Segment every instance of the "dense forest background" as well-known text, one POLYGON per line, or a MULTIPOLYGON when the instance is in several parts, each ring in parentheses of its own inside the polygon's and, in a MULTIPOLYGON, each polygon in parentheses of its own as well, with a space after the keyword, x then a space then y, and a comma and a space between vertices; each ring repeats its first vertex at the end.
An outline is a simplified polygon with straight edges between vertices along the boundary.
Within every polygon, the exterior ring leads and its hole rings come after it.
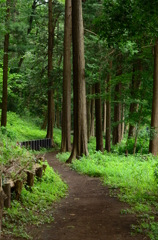
MULTIPOLYGON (((3 206, 3 190, 6 178, 6 169, 18 162, 23 170, 28 163, 35 164, 35 156, 38 152, 20 147, 20 141, 48 138, 51 139, 51 146, 60 151, 57 156, 60 161, 70 163, 70 167, 74 170, 92 177, 101 177, 103 185, 108 185, 110 194, 130 204, 131 208, 122 210, 121 214, 132 213, 136 214, 140 219, 138 226, 132 225, 132 230, 138 233, 144 233, 152 239, 158 240, 158 225, 157 221, 158 209, 158 161, 157 157, 158 151, 158 31, 158 5, 156 0, 150 1, 142 0, 32 0, 0 0, 0 107, 1 117, 0 140, 0 224, 4 227, 3 234, 14 234, 21 237, 25 235, 26 223, 37 224, 38 217, 44 222, 52 221, 52 218, 43 217, 43 213, 52 203, 54 195, 64 196, 67 188, 48 166, 42 182, 36 181, 32 191, 26 188, 21 189, 19 202, 13 197, 12 210, 4 209, 5 213, 2 221, 3 206), (41 210, 42 217, 38 216, 34 217, 32 210, 32 204, 41 210), (60 191, 52 193, 52 184, 55 178, 60 191), (44 190, 49 194, 43 203, 44 190), (77 159, 81 161, 72 161, 77 159)), ((10 177, 14 177, 14 182, 20 178, 20 174, 13 171, 10 177)), ((40 155, 48 150, 41 149, 40 155)))
MULTIPOLYGON (((156 155, 158 150, 157 137, 157 99, 158 65, 157 61, 158 53, 157 28, 157 8, 156 1, 150 3, 144 0, 138 1, 125 1, 121 0, 113 1, 100 1, 86 0, 82 4, 84 31, 84 47, 85 69, 86 95, 87 141, 92 136, 96 135, 96 150, 104 150, 111 151, 112 147, 126 138, 123 152, 127 154, 138 152, 146 153, 149 151, 156 155), (103 147, 103 138, 107 139, 103 147)), ((63 106, 67 100, 63 99, 64 85, 68 78, 67 73, 71 67, 71 79, 73 79, 74 73, 71 66, 72 60, 64 61, 65 57, 66 41, 64 34, 64 22, 67 18, 67 12, 65 1, 9 0, 0 0, 0 19, 0 79, 1 89, 0 93, 2 101, 1 105, 2 109, 1 126, 7 126, 7 111, 15 112, 20 115, 35 116, 41 128, 45 129, 51 125, 64 129, 62 121, 70 122, 71 126, 66 127, 69 131, 68 135, 74 130, 73 95, 73 85, 74 79, 69 85, 69 101, 65 110, 63 106), (68 121, 64 111, 70 111, 70 117, 68 121), (50 16, 50 3, 53 10, 50 16), (50 109, 49 101, 52 101, 50 109), (53 119, 51 123, 49 118, 53 119)), ((53 138, 53 126, 51 135, 47 130, 47 137, 53 138)), ((65 26, 65 31, 70 28, 70 24, 65 26)), ((68 47, 72 50, 70 38, 68 47)), ((63 148, 63 151, 70 150, 70 148, 63 148)), ((67 5, 72 1, 66 1, 67 5)))

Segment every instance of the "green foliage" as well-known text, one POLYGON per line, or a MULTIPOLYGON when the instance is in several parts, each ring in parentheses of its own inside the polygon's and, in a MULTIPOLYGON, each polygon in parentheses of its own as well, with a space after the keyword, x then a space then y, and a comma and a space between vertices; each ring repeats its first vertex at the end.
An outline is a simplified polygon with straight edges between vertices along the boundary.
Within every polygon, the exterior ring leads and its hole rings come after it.
MULTIPOLYGON (((140 130, 138 136, 136 148, 136 153, 144 154, 148 154, 149 148, 149 144, 150 134, 149 136, 150 131, 145 128, 144 128, 140 130)), ((126 154, 125 153, 127 149, 129 154, 133 154, 133 150, 134 146, 135 138, 131 138, 127 140, 127 139, 128 136, 126 134, 124 138, 121 142, 121 143, 114 146, 112 144, 111 148, 111 152, 116 153, 117 153, 120 155, 126 154)))
POLYGON ((62 162, 67 162, 65 161, 69 158, 70 154, 71 153, 67 152, 65 153, 59 153, 55 156, 62 162))
MULTIPOLYGON (((127 202, 131 205, 131 209, 122 210, 121 212, 122 214, 131 213, 135 212, 140 218, 140 222, 138 226, 132 226, 132 232, 144 232, 152 239, 157 239, 157 234, 158 224, 154 219, 158 212, 158 206, 157 201, 158 195, 157 191, 158 175, 158 158, 153 156, 150 154, 145 154, 143 155, 137 154, 134 156, 130 154, 127 158, 124 154, 119 156, 117 153, 95 152, 91 149, 89 156, 84 156, 77 160, 72 162, 71 167, 74 170, 83 174, 86 174, 92 177, 101 177, 103 184, 108 185, 110 190, 110 194, 113 195, 118 196, 121 201, 127 202), (117 190, 119 187, 119 191, 117 190)), ((64 161, 68 160, 69 155, 68 153, 58 154, 59 160, 64 161)), ((89 146, 93 147, 94 143, 92 138, 90 145, 89 146)))
POLYGON ((67 186, 53 170, 48 164, 46 170, 40 182, 37 178, 34 185, 31 190, 27 189, 28 188, 23 188, 19 203, 15 200, 12 201, 12 207, 9 209, 5 209, 4 213, 3 224, 3 232, 7 234, 7 233, 11 234, 15 236, 22 237, 28 239, 32 239, 27 232, 26 227, 27 224, 32 224, 39 225, 45 223, 49 223, 54 220, 52 216, 49 212, 50 207, 52 206, 52 202, 58 201, 60 198, 65 196, 67 188, 67 186))

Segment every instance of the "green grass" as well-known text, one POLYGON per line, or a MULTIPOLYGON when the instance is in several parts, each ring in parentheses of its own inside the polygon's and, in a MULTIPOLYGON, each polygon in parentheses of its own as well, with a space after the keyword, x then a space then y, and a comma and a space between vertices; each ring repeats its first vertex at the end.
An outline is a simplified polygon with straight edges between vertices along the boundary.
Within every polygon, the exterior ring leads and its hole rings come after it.
POLYGON ((61 180, 60 176, 55 173, 51 167, 47 164, 46 170, 40 182, 36 180, 34 185, 31 191, 29 189, 23 188, 19 202, 15 200, 12 201, 12 208, 4 210, 3 225, 3 233, 21 237, 28 239, 32 239, 27 232, 26 226, 32 224, 39 225, 45 223, 50 223, 53 219, 52 214, 49 213, 49 209, 52 208, 52 202, 58 201, 60 198, 65 196, 67 189, 67 185, 61 180))
MULTIPOLYGON (((35 180, 35 182, 31 192, 29 188, 25 187, 24 186, 20 197, 20 201, 16 201, 13 193, 12 197, 11 208, 4 210, 3 225, 3 233, 6 234, 17 236, 21 238, 31 239, 27 232, 27 228, 28 224, 35 224, 37 225, 53 221, 53 216, 49 213, 49 209, 52 208, 52 202, 57 201, 61 198, 65 196, 67 190, 67 186, 61 179, 59 175, 54 172, 52 168, 47 164, 46 172, 40 181, 35 180)), ((30 167, 35 159, 34 154, 40 153, 39 152, 28 150, 20 147, 16 142, 45 138, 46 134, 46 131, 40 129, 40 121, 34 121, 27 117, 22 118, 14 113, 8 111, 8 118, 7 127, 0 127, 0 167, 3 165, 8 165, 12 160, 19 163, 23 166, 30 164, 30 167)), ((61 130, 57 129, 54 129, 54 141, 59 147, 61 142, 61 130)))
MULTIPOLYGON (((18 141, 18 142, 23 141, 40 139, 44 139, 46 136, 46 130, 41 130, 41 121, 36 119, 34 121, 29 117, 21 117, 15 113, 13 112, 8 112, 7 115, 7 126, 6 128, 2 127, 1 130, 1 132, 11 139, 11 140, 15 142, 18 141)), ((53 134, 54 141, 59 147, 61 143, 61 130, 59 129, 54 128, 53 131, 54 131, 53 134)))
MULTIPOLYGON (((103 153, 95 151, 95 143, 94 138, 92 138, 89 147, 89 156, 84 156, 77 160, 73 161, 71 165, 70 165, 72 169, 80 173, 88 175, 92 177, 100 177, 104 185, 108 185, 110 190, 110 194, 115 195, 117 191, 117 197, 122 201, 129 203, 132 207, 129 209, 122 209, 121 214, 132 213, 136 213, 139 217, 140 221, 138 226, 132 226, 132 231, 137 232, 145 233, 153 240, 158 240, 158 223, 155 219, 157 218, 158 212, 158 157, 155 157, 150 154, 143 154, 145 155, 138 154, 134 155, 130 155, 126 157, 118 152, 118 146, 116 146, 116 151, 113 147, 113 153, 107 153, 106 151, 103 153)), ((56 156, 60 159, 60 161, 64 162, 69 158, 69 153, 60 153, 56 156)))

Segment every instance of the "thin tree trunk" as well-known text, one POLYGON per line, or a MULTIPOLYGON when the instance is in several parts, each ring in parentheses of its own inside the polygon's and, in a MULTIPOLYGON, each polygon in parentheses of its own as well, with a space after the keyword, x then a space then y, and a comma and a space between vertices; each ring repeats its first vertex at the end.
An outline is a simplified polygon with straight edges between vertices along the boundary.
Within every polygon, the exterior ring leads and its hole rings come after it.
POLYGON ((114 122, 116 125, 115 127, 114 125, 113 134, 113 145, 114 145, 121 142, 121 104, 122 103, 118 102, 120 97, 119 95, 121 94, 120 91, 121 93, 121 88, 122 84, 120 83, 118 83, 115 87, 115 101, 116 101, 114 105, 114 122))
POLYGON ((62 117, 62 134, 61 151, 63 152, 70 151, 71 149, 71 52, 72 32, 72 11, 71 0, 66 0, 65 5, 65 20, 64 39, 64 61, 63 68, 64 66, 63 73, 63 98, 62 117))
POLYGON ((67 162, 71 162, 73 158, 74 159, 79 158, 83 154, 87 155, 88 154, 87 143, 87 133, 86 110, 86 99, 85 76, 85 71, 84 48, 84 31, 83 27, 82 6, 82 1, 80 0, 75 0, 77 1, 72 1, 72 25, 73 47, 73 84, 74 106, 74 131, 73 148, 70 157, 67 161, 67 162))
MULTIPOLYGON (((1 126, 4 126, 4 128, 7 124, 7 101, 8 95, 7 90, 8 74, 8 55, 9 39, 9 33, 6 33, 4 41, 4 48, 3 65, 3 88, 2 101, 2 105, 1 122, 1 126)), ((6 3, 7 7, 6 24, 7 29, 8 27, 8 21, 10 13, 10 0, 7 0, 6 3)), ((7 30, 8 32, 8 29, 7 30)))
MULTIPOLYGON (((94 127, 94 114, 95 104, 95 100, 93 97, 91 100, 91 123, 90 134, 91 136, 95 136, 94 127)), ((91 89, 91 94, 95 94, 95 85, 93 85, 91 89)))
MULTIPOLYGON (((121 142, 121 105, 120 100, 122 84, 120 81, 115 87, 115 96, 114 100, 115 98, 114 109, 114 123, 116 124, 113 129, 113 145, 114 145, 121 142)), ((118 64, 116 76, 118 76, 122 75, 122 54, 118 59, 118 64)))
MULTIPOLYGON (((105 150, 107 150, 107 152, 110 152, 111 148, 111 135, 110 137, 111 133, 111 74, 109 71, 107 78, 107 92, 109 95, 109 99, 107 100, 106 111, 106 137, 105 150)), ((109 70, 113 69, 112 68, 112 62, 110 59, 109 66, 109 70)))
POLYGON ((151 125, 151 130, 152 128, 155 132, 154 137, 150 140, 149 151, 151 153, 154 155, 157 155, 158 153, 158 39, 156 39, 156 42, 154 48, 154 70, 153 87, 153 97, 152 108, 151 125))
POLYGON ((106 136, 106 100, 103 104, 103 131, 106 136))
POLYGON ((53 39, 54 35, 52 21, 53 23, 52 8, 52 0, 49 0, 48 5, 49 16, 48 31, 49 35, 48 40, 48 121, 47 134, 47 138, 51 138, 51 139, 53 145, 53 128, 54 122, 53 124, 54 116, 54 107, 53 90, 53 84, 52 73, 53 67, 52 63, 53 45, 53 39))
POLYGON ((87 138, 88 142, 89 142, 91 134, 90 129, 91 131, 91 99, 87 99, 87 138))
MULTIPOLYGON (((142 71, 142 69, 141 60, 138 61, 136 67, 134 64, 133 69, 132 85, 131 90, 131 97, 134 97, 136 90, 137 92, 141 84, 141 79, 140 75, 141 74, 137 75, 135 73, 136 70, 141 71, 142 71)), ((130 112, 129 117, 132 117, 132 114, 138 110, 138 104, 136 103, 131 103, 130 108, 130 112)), ((129 128, 128 137, 129 138, 134 136, 134 130, 135 128, 133 124, 129 124, 129 128)))
POLYGON ((125 138, 124 137, 125 125, 124 121, 125 117, 124 118, 125 111, 125 107, 123 103, 122 106, 122 116, 121 129, 121 139, 125 138))
POLYGON ((59 128, 60 128, 60 114, 59 107, 57 105, 56 116, 56 127, 59 128))
POLYGON ((102 113, 101 109, 102 109, 101 103, 101 99, 100 96, 99 96, 101 92, 101 88, 100 83, 95 83, 95 93, 98 94, 98 95, 95 99, 95 109, 96 125, 96 151, 100 151, 99 150, 103 152, 103 144, 102 127, 102 113))
POLYGON ((138 136, 140 127, 140 123, 142 118, 141 113, 142 115, 143 104, 141 104, 141 106, 139 116, 139 120, 137 126, 135 140, 134 144, 133 153, 134 155, 136 152, 136 148, 138 136))

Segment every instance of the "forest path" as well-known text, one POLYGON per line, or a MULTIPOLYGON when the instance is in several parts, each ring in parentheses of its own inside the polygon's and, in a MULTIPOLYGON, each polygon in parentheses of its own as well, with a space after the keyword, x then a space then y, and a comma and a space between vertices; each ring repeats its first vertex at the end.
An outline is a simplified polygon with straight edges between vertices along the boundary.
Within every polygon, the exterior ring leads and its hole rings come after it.
MULTIPOLYGON (((103 186, 99 178, 94 178, 79 174, 76 172, 70 169, 70 167, 63 163, 60 163, 56 157, 57 152, 53 152, 49 153, 46 153, 45 158, 53 169, 60 174, 61 178, 69 185, 68 194, 65 198, 54 204, 48 214, 52 214, 54 218, 54 222, 47 224, 43 224, 38 227, 34 225, 28 227, 28 232, 33 238, 33 240, 148 240, 149 238, 140 234, 135 236, 131 236, 131 224, 137 224, 137 219, 135 215, 125 214, 121 214, 120 211, 129 207, 126 203, 121 202, 115 197, 110 197, 109 189, 107 186, 103 186)), ((10 236, 6 236, 1 238, 4 240, 22 240, 22 238, 15 238, 10 236)))
POLYGON ((141 235, 131 236, 131 230, 130 226, 133 224, 137 224, 136 216, 128 214, 120 214, 120 210, 128 207, 128 205, 119 201, 117 198, 109 196, 109 191, 108 187, 102 185, 101 181, 97 178, 94 178, 79 174, 72 170, 65 164, 59 162, 55 157, 58 152, 53 152, 51 153, 47 153, 45 157, 50 165, 56 171, 60 174, 62 179, 69 185, 68 195, 66 198, 55 204, 55 211, 53 207, 52 211, 54 218, 54 222, 50 224, 40 226, 39 229, 33 226, 30 232, 34 240, 104 240, 138 240, 149 239, 146 237, 141 235))

